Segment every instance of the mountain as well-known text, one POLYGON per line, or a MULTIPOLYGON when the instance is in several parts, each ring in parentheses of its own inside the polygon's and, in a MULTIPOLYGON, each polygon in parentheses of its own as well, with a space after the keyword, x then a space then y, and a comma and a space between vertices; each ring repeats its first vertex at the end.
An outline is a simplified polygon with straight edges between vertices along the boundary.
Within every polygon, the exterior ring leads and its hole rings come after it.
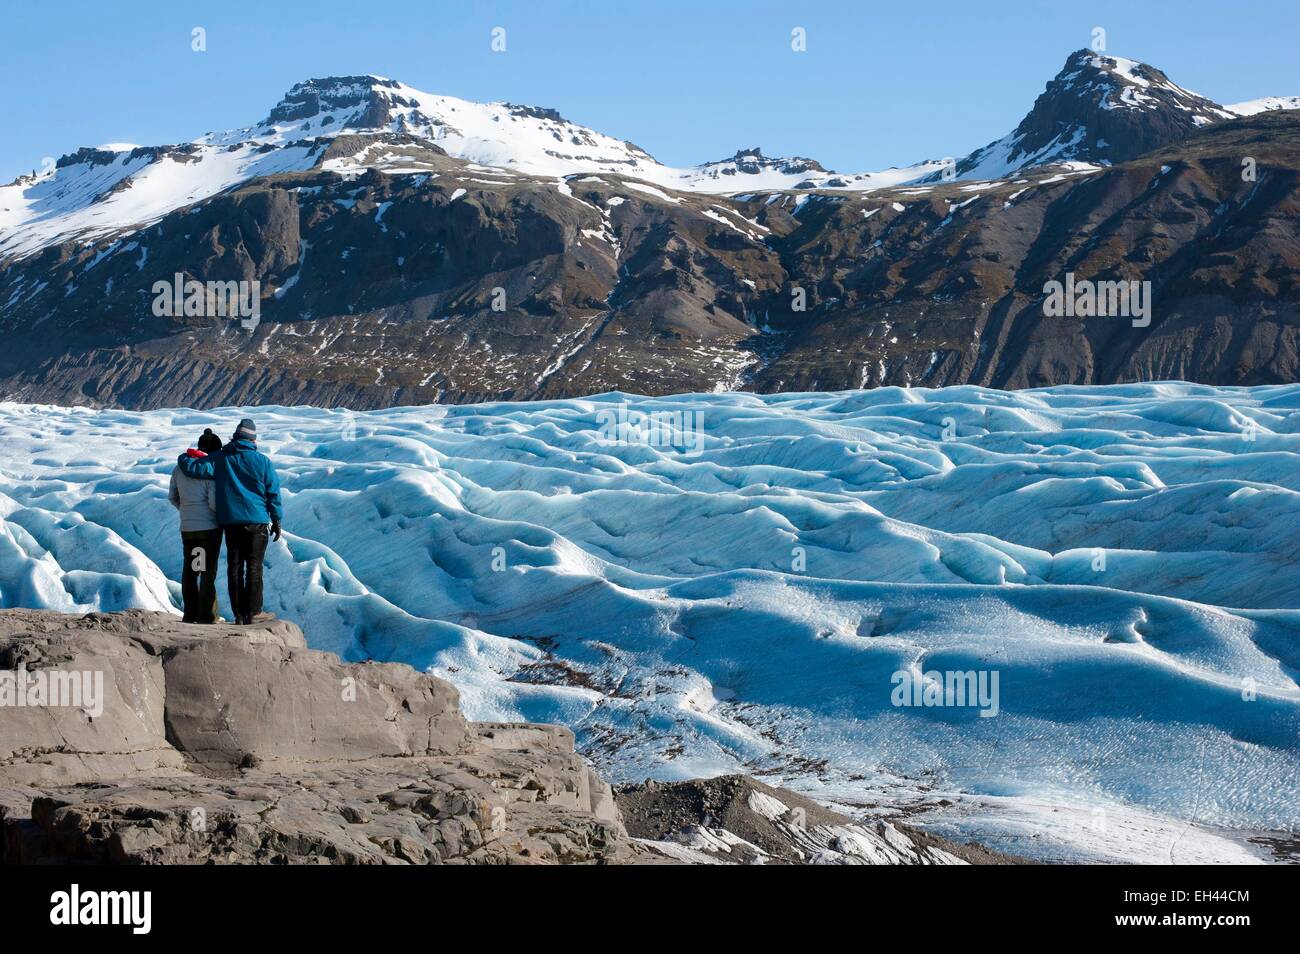
POLYGON ((1234 118, 1238 115, 1200 95, 1181 88, 1155 67, 1127 59, 1083 50, 1075 51, 1013 132, 966 157, 957 166, 958 178, 989 179, 1004 177, 1026 167, 1056 163, 1108 164, 1130 159, 1156 148, 1185 138, 1202 127, 1234 118))
POLYGON ((440 97, 370 75, 298 83, 255 125, 168 147, 117 145, 81 150, 0 190, 0 399, 138 407, 276 402, 366 407, 598 393, 851 388, 892 384, 1025 386, 1177 377, 1226 385, 1286 381, 1297 376, 1296 292, 1300 258, 1296 211, 1300 113, 1278 109, 1241 117, 1173 84, 1154 67, 1083 51, 1073 54, 1014 133, 959 162, 957 181, 944 181, 939 161, 856 175, 832 172, 811 158, 769 158, 756 148, 691 168, 671 169, 635 145, 569 122, 552 109, 440 97), (1152 282, 1153 316, 1143 330, 1115 320, 1043 317, 1043 287, 1070 272, 1082 278, 1152 282), (159 306, 177 275, 183 281, 257 283, 257 322, 215 314, 207 291, 190 311, 159 306))

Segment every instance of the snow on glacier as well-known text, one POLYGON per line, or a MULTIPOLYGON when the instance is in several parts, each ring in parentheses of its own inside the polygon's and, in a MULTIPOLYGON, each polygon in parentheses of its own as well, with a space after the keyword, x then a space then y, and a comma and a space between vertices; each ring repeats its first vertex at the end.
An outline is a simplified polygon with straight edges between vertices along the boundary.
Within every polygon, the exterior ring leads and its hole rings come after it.
POLYGON ((653 399, 617 394, 562 401, 401 408, 367 413, 286 407, 143 413, 0 403, 0 605, 79 611, 137 606, 176 612, 181 551, 165 488, 175 457, 206 425, 228 434, 241 416, 253 415, 286 489, 285 537, 268 550, 267 608, 304 626, 312 645, 355 659, 403 660, 454 681, 471 718, 558 721, 573 726, 583 751, 614 779, 681 778, 730 771, 752 772, 868 816, 907 808, 917 824, 1037 857, 1149 861, 1253 860, 1247 836, 1300 824, 1300 543, 1300 386, 1230 388, 1164 383, 1001 392, 973 387, 772 395, 726 393, 653 399), (895 672, 997 671, 1000 710, 892 705, 895 672), (699 415, 700 445, 614 440, 606 424, 619 411, 699 415))

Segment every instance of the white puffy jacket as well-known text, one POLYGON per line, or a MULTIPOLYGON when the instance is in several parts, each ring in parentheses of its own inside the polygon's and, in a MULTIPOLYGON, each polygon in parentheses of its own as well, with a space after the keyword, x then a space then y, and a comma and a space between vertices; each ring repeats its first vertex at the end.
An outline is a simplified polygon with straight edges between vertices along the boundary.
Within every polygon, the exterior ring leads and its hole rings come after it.
POLYGON ((169 500, 179 512, 182 532, 210 530, 218 526, 216 519, 216 496, 215 481, 195 479, 185 475, 178 466, 172 472, 169 488, 169 500))

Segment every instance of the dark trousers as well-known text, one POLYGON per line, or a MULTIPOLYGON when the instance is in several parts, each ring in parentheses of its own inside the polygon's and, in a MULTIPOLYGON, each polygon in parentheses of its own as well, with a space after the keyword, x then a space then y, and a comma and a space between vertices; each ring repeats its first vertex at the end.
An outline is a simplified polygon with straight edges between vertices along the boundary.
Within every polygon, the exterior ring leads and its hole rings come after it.
POLYGON ((216 575, 222 539, 222 529, 216 528, 211 530, 197 531, 181 531, 184 553, 182 575, 183 621, 193 623, 214 623, 217 617, 216 575))
POLYGON ((229 596, 236 623, 247 623, 262 610, 263 592, 263 561, 269 538, 267 525, 258 524, 228 525, 224 527, 227 552, 227 572, 229 596))

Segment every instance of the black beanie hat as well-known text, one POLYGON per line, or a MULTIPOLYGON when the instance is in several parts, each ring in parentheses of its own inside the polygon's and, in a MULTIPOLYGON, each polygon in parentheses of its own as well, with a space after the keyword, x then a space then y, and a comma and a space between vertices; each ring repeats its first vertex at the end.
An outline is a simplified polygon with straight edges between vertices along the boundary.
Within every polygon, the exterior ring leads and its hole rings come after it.
POLYGON ((205 428, 196 445, 198 449, 207 453, 218 451, 222 448, 222 440, 209 428, 205 428))

